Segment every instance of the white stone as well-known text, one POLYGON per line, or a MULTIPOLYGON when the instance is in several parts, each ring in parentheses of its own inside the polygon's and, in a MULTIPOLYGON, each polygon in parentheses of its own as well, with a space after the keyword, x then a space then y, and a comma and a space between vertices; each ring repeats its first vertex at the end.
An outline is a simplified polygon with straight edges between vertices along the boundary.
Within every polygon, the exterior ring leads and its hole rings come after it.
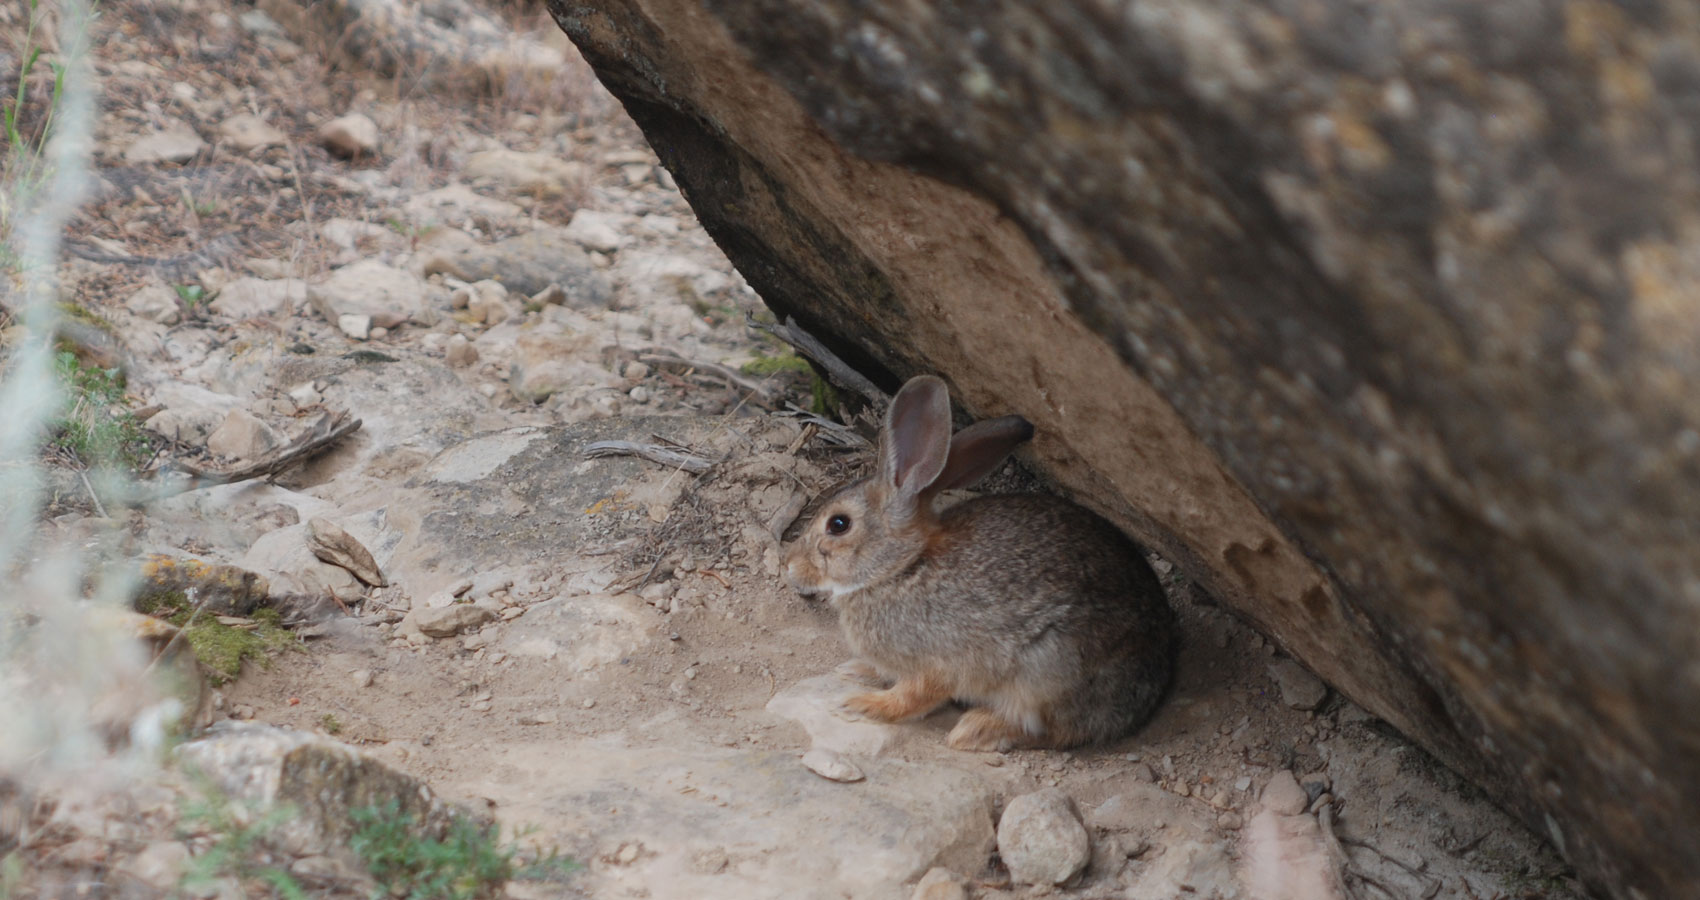
POLYGON ((138 290, 125 301, 125 307, 132 313, 151 322, 167 325, 174 324, 180 320, 181 312, 177 294, 171 287, 156 282, 147 285, 138 290))
POLYGON ((426 286, 421 280, 406 270, 395 268, 374 260, 363 260, 335 270, 323 283, 308 286, 307 299, 326 321, 335 323, 342 315, 362 315, 371 317, 371 324, 389 328, 403 323, 422 309, 426 286))
POLYGON ((477 362, 479 358, 479 354, 464 335, 456 334, 449 337, 445 350, 445 360, 450 367, 463 368, 469 367, 477 362))
POLYGON ((212 311, 235 319, 247 319, 265 317, 286 317, 307 300, 307 282, 297 279, 285 279, 269 280, 243 276, 224 286, 209 306, 212 311))
POLYGON ((578 209, 563 232, 567 237, 588 249, 606 252, 616 251, 631 241, 629 234, 637 218, 632 216, 587 209, 578 209))
POLYGON ((287 142, 287 135, 258 116, 251 113, 239 113, 224 120, 219 126, 219 132, 232 146, 245 153, 262 147, 282 145, 287 142))
POLYGON ((282 440, 275 430, 246 410, 238 409, 229 413, 219 427, 210 434, 207 440, 207 449, 218 456, 248 461, 258 460, 282 444, 282 440))
POLYGON ((1089 835, 1077 816, 1070 798, 1059 789, 1049 788, 1012 799, 1005 809, 997 830, 998 849, 1015 883, 1042 885, 1062 885, 1074 879, 1089 863, 1091 847, 1089 835))
MULTIPOLYGON (((423 226, 446 224, 458 226, 476 220, 503 222, 519 219, 524 216, 524 208, 509 201, 485 197, 475 192, 465 185, 457 184, 412 196, 403 205, 403 210, 414 223, 423 226)), ((450 255, 461 248, 452 240, 447 246, 436 246, 434 255, 450 255)), ((426 274, 437 270, 427 261, 423 268, 426 274)), ((438 229, 453 235, 456 229, 438 229)))
POLYGON ((1269 664, 1268 669, 1271 678, 1276 682, 1284 703, 1291 708, 1302 710, 1316 710, 1327 697, 1327 686, 1295 661, 1283 659, 1269 664))
POLYGON ((192 128, 180 121, 168 125, 165 129, 142 137, 132 142, 124 151, 124 159, 131 164, 145 164, 163 162, 183 163, 195 158, 205 147, 205 143, 192 128))
POLYGON ((508 376, 509 389, 516 398, 532 402, 540 402, 568 388, 613 387, 618 383, 613 375, 599 365, 589 361, 587 355, 595 351, 589 336, 528 333, 516 338, 508 376))
POLYGON ((318 130, 318 138, 325 147, 334 153, 344 157, 357 157, 373 155, 378 151, 379 133, 376 123, 363 114, 353 113, 324 123, 318 130))
POLYGON ((339 329, 350 338, 363 341, 370 338, 372 330, 372 318, 366 315, 348 314, 342 314, 337 317, 337 324, 339 329))
POLYGON ((968 900, 966 879, 951 870, 940 867, 935 867, 927 872, 917 883, 910 900, 968 900))
POLYGON ((512 190, 544 197, 558 197, 581 186, 588 177, 588 169, 580 163, 563 160, 547 154, 500 149, 475 153, 470 156, 463 173, 469 179, 490 181, 512 190))
POLYGON ((407 615, 420 632, 432 637, 441 638, 451 637, 467 629, 488 623, 497 617, 495 612, 477 604, 459 603, 445 607, 413 609, 407 615))
POLYGON ((809 770, 822 777, 835 782, 848 783, 861 781, 866 777, 861 769, 837 752, 829 749, 816 747, 802 754, 801 762, 809 770))

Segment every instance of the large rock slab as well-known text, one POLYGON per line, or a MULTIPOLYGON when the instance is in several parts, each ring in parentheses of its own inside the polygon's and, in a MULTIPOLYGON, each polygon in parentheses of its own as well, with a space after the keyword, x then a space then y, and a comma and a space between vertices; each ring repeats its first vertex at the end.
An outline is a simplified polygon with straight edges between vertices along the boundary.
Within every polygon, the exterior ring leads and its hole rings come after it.
POLYGON ((763 298, 886 379, 939 370, 976 415, 1022 412, 1039 427, 1029 460, 1173 560, 1338 690, 1411 735, 1551 838, 1598 888, 1622 898, 1700 895, 1700 861, 1689 838, 1700 821, 1700 620, 1700 328, 1700 173, 1694 161, 1700 76, 1700 22, 1682 4, 1538 0, 1501 4, 1148 0, 1133 4, 991 2, 973 10, 891 2, 553 1, 552 12, 642 128, 709 230, 763 298))
POLYGON ((577 886, 595 896, 689 897, 698 900, 908 900, 914 882, 936 865, 976 873, 985 866, 994 847, 991 788, 967 773, 944 765, 860 759, 867 779, 850 785, 826 780, 804 767, 796 753, 636 747, 610 740, 538 744, 508 743, 491 748, 490 779, 476 787, 515 820, 556 823, 534 837, 580 859, 608 860, 580 874, 577 886), (570 769, 559 766, 561 757, 574 760, 570 769))

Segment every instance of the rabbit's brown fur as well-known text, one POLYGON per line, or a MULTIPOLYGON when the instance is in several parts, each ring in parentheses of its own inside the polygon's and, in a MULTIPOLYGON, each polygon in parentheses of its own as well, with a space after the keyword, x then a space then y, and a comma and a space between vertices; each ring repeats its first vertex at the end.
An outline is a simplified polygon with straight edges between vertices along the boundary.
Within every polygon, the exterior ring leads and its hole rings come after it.
POLYGON ((799 591, 829 594, 851 650, 893 687, 852 697, 845 706, 870 718, 888 722, 921 716, 952 698, 970 706, 948 739, 957 749, 1061 748, 1121 738, 1147 721, 1168 686, 1173 662, 1173 615, 1139 547, 1106 520, 1066 500, 1034 493, 980 497, 935 513, 933 501, 938 489, 964 485, 990 472, 1032 429, 1016 417, 979 423, 950 438, 948 397, 942 382, 927 375, 906 384, 889 411, 879 472, 831 497, 786 554, 786 576, 799 591))

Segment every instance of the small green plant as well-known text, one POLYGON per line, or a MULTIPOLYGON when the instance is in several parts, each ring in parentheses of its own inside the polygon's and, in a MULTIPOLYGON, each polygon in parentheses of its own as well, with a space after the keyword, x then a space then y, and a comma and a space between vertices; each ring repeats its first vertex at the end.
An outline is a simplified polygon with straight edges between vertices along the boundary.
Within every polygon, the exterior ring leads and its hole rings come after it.
POLYGON ((54 357, 54 372, 63 387, 67 400, 65 410, 51 423, 52 447, 84 465, 104 464, 136 469, 145 464, 151 448, 151 439, 128 408, 123 372, 117 368, 103 369, 85 365, 73 351, 61 350, 54 357))
POLYGON ((205 298, 205 290, 201 285, 186 284, 172 286, 180 299, 192 310, 205 298))
POLYGON ((807 361, 794 353, 787 353, 773 356, 759 355, 742 365, 739 370, 744 374, 755 376, 767 376, 782 372, 794 372, 812 374, 812 369, 807 361))
POLYGON ((270 888, 275 895, 292 900, 306 900, 308 895, 287 871, 271 862, 267 840, 274 831, 293 817, 295 811, 282 805, 260 815, 254 815, 251 810, 238 810, 231 799, 209 783, 200 784, 200 796, 187 802, 181 812, 179 826, 192 834, 212 836, 213 841, 205 850, 192 858, 180 884, 184 890, 196 893, 216 885, 220 880, 229 878, 243 884, 258 883, 270 888))
POLYGON ((563 876, 576 868, 575 864, 553 852, 528 865, 520 863, 518 846, 498 842, 496 830, 461 817, 453 818, 442 840, 421 835, 413 815, 402 813, 394 799, 382 805, 357 809, 350 814, 357 828, 349 845, 387 895, 412 900, 470 900, 495 895, 506 881, 517 878, 538 879, 563 876))
POLYGON ((429 230, 429 226, 416 226, 403 221, 397 218, 392 217, 385 220, 385 225, 394 232, 411 240, 416 239, 429 230))
POLYGON ((326 733, 333 736, 338 734, 342 731, 343 726, 339 719, 329 712, 321 716, 320 723, 326 733))
POLYGON ((28 0, 28 17, 19 66, 16 93, 7 102, 0 116, 8 146, 14 154, 7 162, 20 168, 9 172, 12 181, 20 186, 29 185, 38 179, 43 149, 51 136, 54 119, 61 106, 65 83, 66 67, 58 62, 48 62, 53 77, 51 90, 35 140, 29 140, 23 133, 23 125, 29 98, 29 81, 41 59, 44 49, 36 40, 36 31, 42 25, 43 17, 39 0, 28 0))

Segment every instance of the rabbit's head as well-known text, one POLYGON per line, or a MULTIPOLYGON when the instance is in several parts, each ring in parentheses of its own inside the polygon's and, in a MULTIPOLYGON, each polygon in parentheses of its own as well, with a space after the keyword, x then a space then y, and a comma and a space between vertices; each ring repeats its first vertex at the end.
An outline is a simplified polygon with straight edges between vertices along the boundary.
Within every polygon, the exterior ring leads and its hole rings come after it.
POLYGON ((1015 447, 1032 436, 1032 425, 1017 415, 977 423, 952 437, 948 389, 941 379, 928 375, 909 380, 890 403, 882 429, 877 470, 828 499, 786 553, 785 577, 800 592, 837 598, 890 577, 912 564, 936 544, 954 539, 947 529, 942 528, 934 510, 934 499, 941 490, 969 486, 994 470, 1015 447))

